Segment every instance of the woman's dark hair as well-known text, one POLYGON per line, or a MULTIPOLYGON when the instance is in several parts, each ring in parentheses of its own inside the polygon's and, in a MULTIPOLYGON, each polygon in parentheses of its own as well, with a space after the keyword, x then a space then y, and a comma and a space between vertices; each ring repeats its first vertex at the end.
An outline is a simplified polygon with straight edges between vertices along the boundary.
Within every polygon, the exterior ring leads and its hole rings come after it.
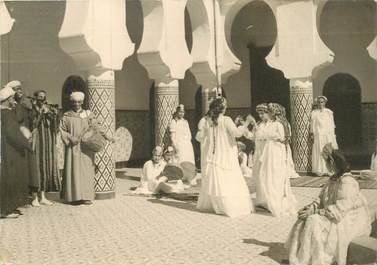
POLYGON ((327 159, 327 160, 332 159, 335 166, 337 170, 337 173, 336 171, 334 177, 339 177, 348 172, 350 172, 350 166, 346 159, 345 155, 339 150, 333 150, 331 154, 327 159))
POLYGON ((225 107, 225 98, 221 97, 222 98, 217 98, 213 100, 210 104, 208 113, 207 114, 208 118, 209 116, 216 127, 218 123, 218 118, 220 114, 224 111, 225 107))

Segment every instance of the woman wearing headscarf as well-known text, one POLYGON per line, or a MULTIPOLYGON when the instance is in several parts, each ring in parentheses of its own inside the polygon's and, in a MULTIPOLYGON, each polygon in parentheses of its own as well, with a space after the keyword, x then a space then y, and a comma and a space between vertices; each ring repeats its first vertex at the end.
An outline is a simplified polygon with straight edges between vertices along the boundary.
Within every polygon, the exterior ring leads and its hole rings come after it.
POLYGON ((360 190, 358 182, 351 176, 349 165, 344 156, 339 150, 335 150, 329 145, 324 152, 324 158, 330 171, 335 173, 329 179, 327 183, 322 189, 318 197, 315 201, 301 209, 298 213, 298 219, 291 230, 286 245, 289 251, 289 261, 291 265, 330 265, 335 263, 339 265, 345 265, 346 263, 348 245, 355 237, 362 236, 369 236, 371 229, 370 219, 366 200, 360 190))
POLYGON ((278 104, 270 103, 267 108, 270 121, 266 124, 266 128, 264 130, 264 139, 265 141, 262 152, 258 159, 260 163, 258 176, 259 188, 259 192, 260 194, 258 204, 263 207, 268 209, 273 215, 279 218, 286 215, 294 214, 296 211, 296 200, 291 190, 287 165, 287 155, 285 143, 285 135, 284 126, 277 119, 277 113, 279 113, 279 108, 278 104))
POLYGON ((84 110, 82 106, 85 96, 85 94, 81 92, 73 92, 70 97, 71 101, 71 110, 64 113, 61 121, 60 128, 62 139, 65 145, 65 160, 62 183, 62 198, 68 202, 81 203, 89 205, 95 197, 94 186, 95 169, 94 160, 94 152, 82 145, 81 138, 83 135, 91 126, 97 130, 108 140, 112 141, 111 137, 106 135, 94 117, 93 113, 88 110, 84 110))
POLYGON ((1 218, 15 218, 19 216, 21 212, 16 209, 27 204, 28 200, 29 169, 28 165, 27 152, 32 150, 31 139, 31 133, 28 128, 19 123, 17 114, 15 110, 16 102, 14 98, 15 92, 11 87, 6 86, 0 90, 1 114, 1 162, 0 185, 0 212, 1 218))
POLYGON ((247 125, 250 124, 250 120, 246 121, 244 126, 237 128, 232 119, 225 115, 227 103, 225 98, 220 97, 213 100, 210 104, 210 108, 206 116, 199 122, 199 130, 195 138, 206 148, 202 152, 201 158, 204 162, 205 168, 202 168, 202 184, 197 205, 197 209, 204 211, 212 211, 232 217, 237 217, 249 215, 252 211, 253 207, 248 188, 242 173, 238 160, 237 138, 241 137, 247 129, 247 125))
POLYGON ((176 153, 176 163, 189 162, 195 164, 194 152, 191 140, 192 138, 190 129, 187 120, 184 118, 185 114, 184 105, 180 104, 176 109, 175 113, 173 114, 173 118, 170 124, 169 130, 170 130, 171 141, 176 153))
POLYGON ((338 149, 338 145, 336 140, 335 129, 335 124, 334 120, 333 113, 330 109, 326 108, 327 98, 324 96, 320 96, 315 99, 317 108, 312 111, 311 116, 311 127, 310 125, 311 138, 313 142, 312 155, 312 172, 319 176, 331 175, 331 173, 326 166, 326 162, 321 154, 323 149, 326 144, 331 144, 334 149, 338 149))

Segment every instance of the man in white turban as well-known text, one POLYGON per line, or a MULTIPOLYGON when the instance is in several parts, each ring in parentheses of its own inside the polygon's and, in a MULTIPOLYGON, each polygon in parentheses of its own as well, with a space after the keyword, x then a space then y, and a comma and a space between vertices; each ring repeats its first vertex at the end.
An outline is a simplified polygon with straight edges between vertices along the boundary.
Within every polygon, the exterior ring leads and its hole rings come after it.
POLYGON ((0 213, 1 217, 14 218, 19 216, 20 212, 17 208, 24 206, 28 201, 28 196, 29 172, 27 156, 25 156, 25 150, 31 151, 31 144, 28 139, 30 135, 25 135, 26 128, 19 122, 15 108, 17 105, 14 98, 15 92, 12 87, 7 85, 2 89, 0 90, 1 112, 1 140, 2 144, 0 189, 0 213))
POLYGON ((72 92, 72 94, 70 96, 71 101, 83 101, 85 98, 85 94, 83 92, 79 92, 80 91, 76 92, 72 92))
POLYGON ((0 96, 1 108, 2 108, 9 104, 4 101, 6 101, 15 95, 15 94, 14 90, 10 87, 8 86, 4 86, 0 91, 0 96))

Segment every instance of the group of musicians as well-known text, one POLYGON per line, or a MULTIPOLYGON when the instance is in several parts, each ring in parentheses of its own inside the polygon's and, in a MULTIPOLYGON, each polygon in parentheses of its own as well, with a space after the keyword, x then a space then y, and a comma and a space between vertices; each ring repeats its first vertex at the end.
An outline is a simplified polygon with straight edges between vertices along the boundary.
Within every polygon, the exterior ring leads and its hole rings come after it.
POLYGON ((57 105, 47 103, 47 93, 43 90, 39 90, 34 93, 32 98, 24 95, 21 82, 17 81, 12 81, 0 90, 2 134, 1 135, 1 147, 2 151, 1 160, 0 201, 0 207, 1 217, 15 218, 22 214, 22 207, 27 204, 31 194, 32 198, 31 205, 35 207, 52 204, 45 196, 45 192, 55 191, 59 191, 61 187, 56 146, 57 136, 59 129, 59 109, 57 105))

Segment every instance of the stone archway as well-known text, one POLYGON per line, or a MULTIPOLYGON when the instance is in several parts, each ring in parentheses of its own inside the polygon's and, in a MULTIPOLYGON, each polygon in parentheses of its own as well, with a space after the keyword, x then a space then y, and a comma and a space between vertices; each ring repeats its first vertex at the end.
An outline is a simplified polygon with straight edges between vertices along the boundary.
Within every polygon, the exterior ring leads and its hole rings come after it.
POLYGON ((289 80, 285 78, 283 72, 270 66, 267 61, 266 58, 270 53, 275 44, 277 37, 277 22, 272 8, 264 1, 257 0, 246 3, 238 12, 235 16, 232 25, 230 33, 230 46, 235 55, 242 61, 241 69, 238 73, 231 77, 227 85, 234 87, 239 87, 246 86, 248 91, 239 91, 243 96, 250 91, 251 105, 255 115, 255 106, 263 102, 277 102, 285 106, 289 114, 290 107, 289 88, 289 80))
POLYGON ((323 93, 328 99, 328 107, 334 112, 334 116, 336 128, 336 132, 338 143, 340 148, 345 151, 347 155, 352 156, 360 149, 362 141, 361 130, 361 87, 359 81, 350 74, 342 73, 338 73, 329 77, 324 84, 323 93))

